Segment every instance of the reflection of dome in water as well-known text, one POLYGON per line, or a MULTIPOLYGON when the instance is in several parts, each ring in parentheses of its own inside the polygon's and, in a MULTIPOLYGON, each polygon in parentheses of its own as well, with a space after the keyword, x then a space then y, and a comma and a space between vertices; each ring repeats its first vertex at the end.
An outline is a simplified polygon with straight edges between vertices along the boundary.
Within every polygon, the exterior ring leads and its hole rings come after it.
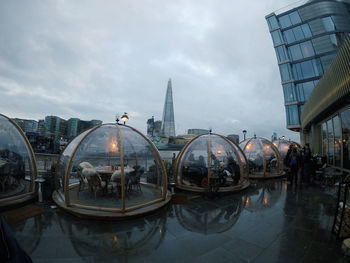
POLYGON ((151 216, 123 221, 92 224, 91 221, 73 221, 65 219, 59 221, 63 232, 68 234, 71 240, 72 245, 77 254, 83 258, 90 258, 95 257, 95 261, 101 262, 110 260, 111 255, 115 255, 117 261, 124 257, 126 263, 129 257, 145 257, 150 254, 161 245, 166 234, 167 209, 162 209, 151 216))
POLYGON ((210 234, 219 233, 227 231, 233 227, 237 221, 244 206, 245 199, 241 196, 237 196, 233 198, 230 196, 226 196, 218 200, 217 206, 211 202, 204 204, 203 203, 202 199, 191 199, 190 203, 186 205, 178 205, 174 206, 175 213, 178 220, 181 225, 186 229, 193 232, 201 233, 206 234, 210 234), (201 200, 198 202, 196 201, 201 200))
POLYGON ((277 182, 269 182, 262 184, 252 185, 249 190, 247 197, 245 201, 245 209, 252 212, 268 209, 272 207, 277 203, 281 196, 284 184, 281 180, 277 182))
POLYGON ((249 167, 249 178, 268 178, 281 176, 283 173, 282 166, 283 162, 277 148, 268 140, 264 138, 257 137, 253 137, 244 141, 240 143, 240 147, 241 147, 247 159, 249 167))
POLYGON ((177 187, 185 190, 202 192, 208 189, 221 192, 235 191, 243 189, 249 186, 247 164, 246 159, 241 149, 236 145, 223 136, 209 133, 204 135, 199 135, 185 145, 177 157, 175 169, 175 179, 177 187))
POLYGON ((13 121, 5 116, 0 114, 0 208, 21 203, 27 201, 35 196, 35 180, 37 176, 37 170, 35 156, 31 146, 25 135, 19 126, 13 121))
POLYGON ((56 190, 53 195, 55 202, 62 208, 80 216, 118 218, 142 214, 159 208, 167 203, 170 199, 170 194, 167 190, 167 178, 165 168, 157 150, 148 138, 129 126, 116 124, 104 124, 86 131, 74 138, 67 146, 60 157, 56 178, 56 190))

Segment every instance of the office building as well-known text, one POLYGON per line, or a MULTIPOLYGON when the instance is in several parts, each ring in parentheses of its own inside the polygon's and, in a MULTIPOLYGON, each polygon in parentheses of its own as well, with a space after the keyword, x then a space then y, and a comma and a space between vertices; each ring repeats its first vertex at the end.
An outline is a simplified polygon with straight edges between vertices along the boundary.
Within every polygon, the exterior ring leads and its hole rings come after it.
POLYGON ((161 132, 164 137, 174 137, 175 135, 175 131, 174 110, 173 106, 172 87, 172 83, 170 78, 167 86, 167 90, 165 98, 165 102, 163 112, 162 123, 161 132))
POLYGON ((24 132, 37 132, 38 128, 38 122, 34 120, 23 119, 17 118, 13 118, 12 120, 16 122, 24 132))
POLYGON ((283 90, 286 115, 287 128, 294 131, 300 131, 301 126, 300 121, 300 116, 304 104, 308 99, 311 93, 324 73, 328 68, 348 35, 350 31, 350 15, 349 13, 350 5, 349 1, 341 0, 309 0, 296 7, 278 11, 270 14, 266 16, 273 43, 277 58, 283 90))
POLYGON ((230 135, 225 136, 231 141, 237 144, 241 143, 240 142, 239 139, 239 135, 234 134, 230 134, 230 135))
POLYGON ((191 134, 198 135, 208 134, 209 132, 209 130, 205 129, 188 129, 187 134, 191 134))

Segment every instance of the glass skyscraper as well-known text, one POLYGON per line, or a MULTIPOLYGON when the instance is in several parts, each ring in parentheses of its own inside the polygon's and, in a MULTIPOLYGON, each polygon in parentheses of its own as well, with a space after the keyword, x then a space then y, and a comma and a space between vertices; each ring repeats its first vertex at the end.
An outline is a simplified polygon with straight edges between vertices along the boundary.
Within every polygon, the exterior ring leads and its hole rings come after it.
POLYGON ((304 1, 303 4, 288 10, 281 10, 270 14, 265 17, 267 21, 275 50, 279 67, 284 96, 286 115, 287 128, 296 131, 300 131, 300 116, 303 106, 317 83, 331 63, 339 48, 350 33, 350 0, 311 0, 309 1, 304 1))
POLYGON ((162 124, 161 131, 162 135, 169 138, 170 137, 174 137, 175 135, 175 129, 174 112, 173 103, 172 90, 172 86, 171 79, 169 79, 167 87, 167 90, 165 98, 165 102, 163 111, 162 124))

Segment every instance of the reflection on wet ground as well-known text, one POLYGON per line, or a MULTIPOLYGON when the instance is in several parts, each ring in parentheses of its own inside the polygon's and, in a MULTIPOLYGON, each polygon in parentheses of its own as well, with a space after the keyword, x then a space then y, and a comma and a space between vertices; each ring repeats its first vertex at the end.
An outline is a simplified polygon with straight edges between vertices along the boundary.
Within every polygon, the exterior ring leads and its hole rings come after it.
POLYGON ((248 189, 239 193, 224 195, 215 199, 206 199, 199 195, 189 195, 189 204, 171 204, 155 213, 143 217, 126 221, 112 222, 79 219, 58 209, 52 209, 45 203, 48 212, 15 224, 10 224, 11 228, 20 244, 30 255, 35 262, 231 262, 349 262, 350 258, 343 256, 341 249, 341 242, 336 240, 331 231, 335 201, 329 190, 316 185, 299 188, 287 184, 283 181, 265 181, 255 183, 248 189))

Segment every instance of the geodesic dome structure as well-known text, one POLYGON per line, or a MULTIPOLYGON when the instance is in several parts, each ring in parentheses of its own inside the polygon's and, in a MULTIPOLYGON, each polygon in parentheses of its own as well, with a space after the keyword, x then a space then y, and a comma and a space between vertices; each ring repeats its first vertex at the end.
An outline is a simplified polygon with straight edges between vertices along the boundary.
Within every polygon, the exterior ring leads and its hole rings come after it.
POLYGON ((181 189, 198 192, 202 192, 208 190, 213 191, 224 192, 240 190, 249 186, 248 175, 247 162, 241 149, 225 137, 217 134, 208 133, 210 134, 199 135, 185 145, 179 154, 176 161, 174 177, 175 177, 176 186, 181 189))
POLYGON ((118 124, 102 124, 80 134, 67 145, 59 159, 56 176, 56 190, 53 194, 54 201, 62 208, 70 212, 81 216, 111 218, 121 218, 145 213, 156 209, 166 204, 170 199, 170 194, 167 190, 167 177, 164 165, 156 148, 148 138, 132 127, 118 124))
POLYGON ((6 116, 0 114, 0 208, 24 202, 29 200, 36 196, 35 185, 35 180, 37 176, 37 171, 35 155, 30 144, 22 130, 16 123, 6 116))
POLYGON ((278 177, 283 175, 283 163, 280 155, 277 148, 272 144, 272 142, 264 138, 253 136, 255 137, 247 139, 239 144, 245 155, 247 159, 249 168, 249 178, 269 178, 278 177))
POLYGON ((274 140, 273 143, 279 151, 280 154, 283 159, 284 159, 287 154, 288 150, 291 145, 296 148, 300 148, 300 145, 297 143, 293 141, 289 141, 284 139, 277 139, 279 140, 274 140))

